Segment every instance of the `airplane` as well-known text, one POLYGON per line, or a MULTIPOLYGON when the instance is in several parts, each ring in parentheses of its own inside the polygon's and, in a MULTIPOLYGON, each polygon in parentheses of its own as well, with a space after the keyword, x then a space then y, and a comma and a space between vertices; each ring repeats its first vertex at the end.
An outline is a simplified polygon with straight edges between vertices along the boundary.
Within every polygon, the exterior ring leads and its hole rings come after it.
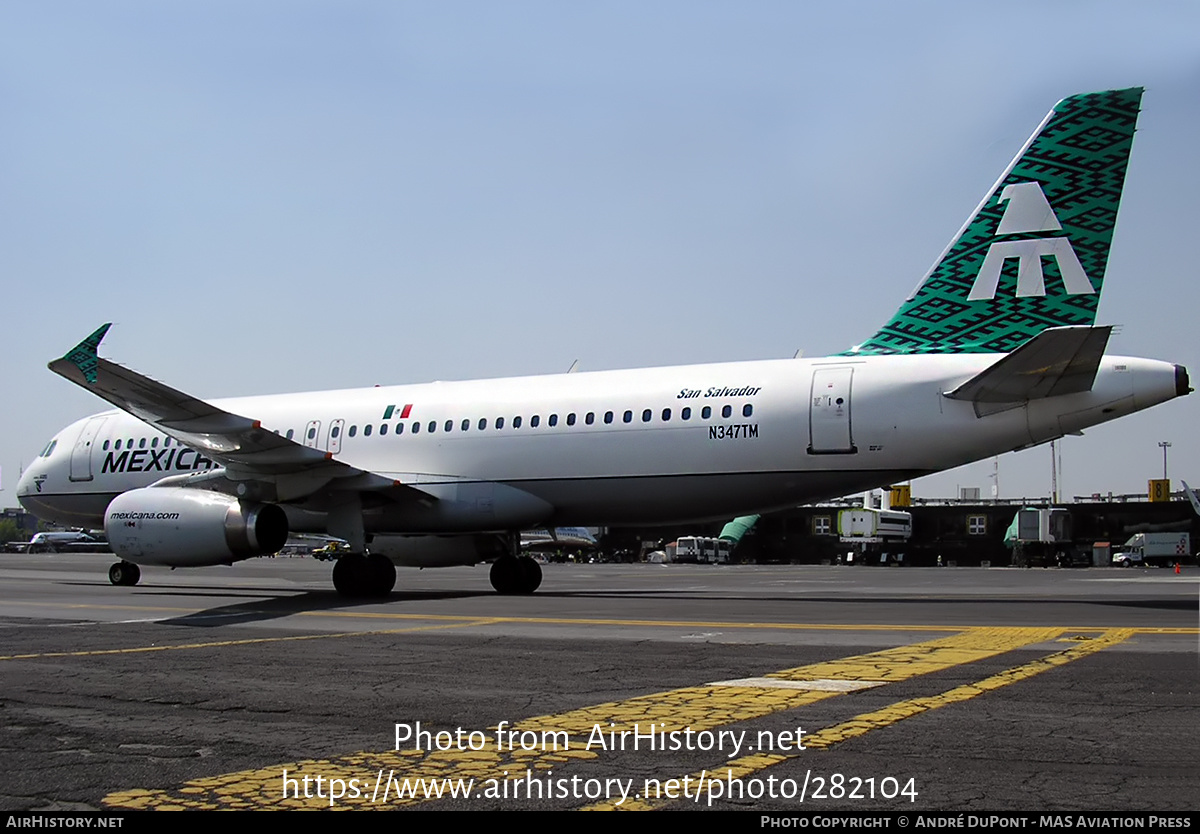
POLYGON ((521 552, 552 552, 564 549, 597 549, 600 543, 586 527, 552 527, 527 530, 521 532, 520 537, 521 552))
POLYGON ((142 565, 185 567, 225 564, 278 550, 291 533, 317 533, 347 540, 351 550, 334 564, 332 579, 337 592, 350 597, 385 597, 396 584, 396 566, 490 565, 490 582, 500 594, 532 593, 541 584, 541 567, 520 552, 520 530, 542 527, 675 524, 761 513, 872 489, 1047 442, 1190 393, 1187 370, 1164 361, 1104 354, 1113 327, 1094 323, 1143 90, 1131 88, 1070 96, 1056 104, 893 317, 863 343, 832 356, 451 382, 203 401, 98 356, 107 323, 48 367, 117 408, 80 419, 57 434, 20 478, 20 503, 41 518, 75 526, 103 526, 119 561, 108 572, 113 585, 136 585, 142 565))

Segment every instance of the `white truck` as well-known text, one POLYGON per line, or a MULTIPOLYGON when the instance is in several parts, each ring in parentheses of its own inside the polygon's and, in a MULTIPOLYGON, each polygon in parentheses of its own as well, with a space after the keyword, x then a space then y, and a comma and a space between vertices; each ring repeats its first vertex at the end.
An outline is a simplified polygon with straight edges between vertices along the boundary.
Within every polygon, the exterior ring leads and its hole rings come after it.
POLYGON ((909 512, 870 508, 841 510, 838 516, 839 541, 846 542, 878 543, 883 542, 906 541, 912 536, 912 517, 909 512))
POLYGON ((1112 562, 1114 566, 1128 567, 1139 564, 1159 564, 1170 565, 1191 555, 1190 542, 1190 534, 1186 532, 1167 533, 1156 532, 1154 533, 1138 533, 1134 535, 1112 554, 1112 562))
POLYGON ((689 536, 680 538, 675 542, 667 545, 667 555, 670 561, 677 562, 693 562, 703 564, 728 564, 733 546, 728 540, 714 538, 689 536))

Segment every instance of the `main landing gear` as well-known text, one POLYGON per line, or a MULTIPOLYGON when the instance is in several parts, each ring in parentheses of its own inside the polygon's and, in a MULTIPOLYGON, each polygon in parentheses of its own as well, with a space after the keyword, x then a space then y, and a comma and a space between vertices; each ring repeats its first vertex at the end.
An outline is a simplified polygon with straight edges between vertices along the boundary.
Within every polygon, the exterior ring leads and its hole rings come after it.
POLYGON ((498 593, 506 595, 521 595, 533 593, 539 586, 542 580, 542 571, 540 566, 532 557, 506 555, 493 562, 490 572, 490 580, 493 587, 498 593))
POLYGON ((112 565, 109 570, 108 574, 111 584, 118 586, 136 586, 140 580, 140 568, 135 564, 123 560, 112 565))
POLYGON ((396 579, 395 565, 386 557, 380 554, 348 553, 339 557, 334 566, 332 576, 335 589, 343 596, 354 598, 363 598, 386 597, 394 587, 396 579))

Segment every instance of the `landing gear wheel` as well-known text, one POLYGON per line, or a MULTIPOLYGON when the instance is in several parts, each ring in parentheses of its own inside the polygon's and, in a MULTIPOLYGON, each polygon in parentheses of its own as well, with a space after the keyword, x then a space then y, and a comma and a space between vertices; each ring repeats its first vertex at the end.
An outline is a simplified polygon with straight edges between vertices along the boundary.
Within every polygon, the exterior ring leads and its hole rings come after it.
POLYGON ((521 566, 523 581, 523 588, 522 593, 531 594, 535 592, 540 585, 542 580, 542 570, 540 564, 532 558, 527 556, 523 556, 518 559, 521 566))
POLYGON ((389 595, 395 586, 396 578, 396 569, 394 563, 388 558, 380 554, 371 554, 367 556, 370 580, 370 587, 367 595, 375 597, 385 597, 389 595))
POLYGON ((529 556, 516 557, 504 556, 494 561, 490 573, 490 581, 496 591, 502 595, 532 594, 540 585, 542 578, 541 566, 529 556))
POLYGON ((108 573, 111 584, 118 586, 132 586, 137 585, 140 580, 140 568, 135 564, 123 561, 111 565, 108 573))
POLYGON ((368 571, 368 565, 365 555, 353 553, 347 553, 338 558, 333 567, 332 576, 334 587, 341 596, 353 598, 361 596, 361 588, 366 584, 364 578, 368 571))
POLYGON ((343 596, 351 598, 383 597, 388 595, 394 587, 396 578, 395 566, 387 557, 377 554, 367 555, 355 553, 349 553, 340 557, 334 565, 332 578, 336 590, 343 596))

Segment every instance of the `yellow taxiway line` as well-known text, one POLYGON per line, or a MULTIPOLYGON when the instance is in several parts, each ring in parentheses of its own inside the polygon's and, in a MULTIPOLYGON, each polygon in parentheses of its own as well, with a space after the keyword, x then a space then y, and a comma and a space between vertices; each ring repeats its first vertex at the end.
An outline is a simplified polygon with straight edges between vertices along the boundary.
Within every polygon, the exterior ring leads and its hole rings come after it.
MULTIPOLYGON (((515 724, 488 728, 473 750, 462 744, 439 750, 360 751, 332 758, 299 761, 194 780, 172 790, 131 789, 112 793, 103 800, 109 808, 188 808, 391 807, 416 804, 438 798, 423 791, 428 787, 442 791, 449 783, 474 785, 471 798, 498 797, 504 783, 532 774, 564 776, 578 760, 618 764, 631 731, 714 733, 731 724, 764 718, 828 699, 854 697, 854 693, 966 665, 1017 650, 1034 651, 1080 629, 979 627, 923 642, 766 673, 759 677, 707 683, 518 720, 515 724), (298 780, 305 777, 341 780, 343 788, 354 778, 363 786, 357 795, 342 795, 335 804, 326 795, 302 795, 298 780)), ((904 700, 802 736, 805 749, 821 749, 880 730, 911 717, 978 697, 1112 646, 1134 635, 1135 629, 1107 629, 1097 638, 1073 639, 1074 646, 941 693, 904 700)), ((746 745, 735 758, 717 754, 716 772, 742 778, 792 758, 796 753, 746 745)), ((665 800, 638 795, 621 802, 581 803, 586 808, 648 809, 661 806, 665 800)), ((645 771, 643 764, 627 771, 645 771)))

